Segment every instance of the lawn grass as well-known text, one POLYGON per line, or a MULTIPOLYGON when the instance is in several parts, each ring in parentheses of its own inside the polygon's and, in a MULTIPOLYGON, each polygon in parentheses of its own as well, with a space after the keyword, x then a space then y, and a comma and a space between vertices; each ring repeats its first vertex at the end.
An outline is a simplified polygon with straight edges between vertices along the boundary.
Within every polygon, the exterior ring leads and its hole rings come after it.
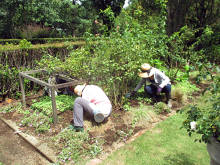
MULTIPOLYGON (((104 165, 108 165, 112 164, 117 165, 117 164, 124 165, 122 164, 131 165, 140 165, 144 164, 155 165, 201 165, 206 165, 210 163, 210 158, 208 153, 206 149, 206 144, 204 143, 194 142, 195 138, 199 138, 201 136, 197 134, 193 134, 192 137, 189 137, 185 129, 180 129, 182 122, 186 119, 186 115, 178 112, 165 120, 152 129, 146 132, 131 143, 127 144, 122 148, 118 150, 104 160, 101 164, 104 165)), ((210 107, 210 105, 207 105, 203 102, 211 95, 207 94, 195 102, 200 106, 205 106, 210 107)), ((185 110, 189 109, 186 106, 185 110)))

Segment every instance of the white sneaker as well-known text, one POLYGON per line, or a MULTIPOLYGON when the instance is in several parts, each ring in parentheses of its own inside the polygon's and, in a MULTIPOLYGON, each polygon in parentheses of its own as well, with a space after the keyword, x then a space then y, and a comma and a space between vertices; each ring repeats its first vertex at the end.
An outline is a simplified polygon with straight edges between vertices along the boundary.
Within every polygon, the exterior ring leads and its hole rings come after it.
POLYGON ((168 108, 170 108, 171 110, 172 106, 172 102, 170 98, 167 103, 168 108))
POLYGON ((96 113, 94 116, 94 120, 99 123, 103 121, 104 119, 104 115, 100 112, 96 113))
MULTIPOLYGON (((51 96, 51 90, 49 90, 49 94, 48 94, 50 98, 51 96)), ((55 91, 55 96, 57 96, 57 91, 55 91)))

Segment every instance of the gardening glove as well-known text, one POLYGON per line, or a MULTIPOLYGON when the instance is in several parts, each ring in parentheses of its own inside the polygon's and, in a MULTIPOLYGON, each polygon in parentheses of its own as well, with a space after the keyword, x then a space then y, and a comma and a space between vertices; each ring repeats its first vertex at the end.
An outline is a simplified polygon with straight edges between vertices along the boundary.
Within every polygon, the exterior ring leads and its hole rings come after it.
POLYGON ((162 90, 161 86, 160 88, 159 86, 157 90, 157 95, 161 95, 160 94, 162 90))
POLYGON ((129 92, 125 94, 125 99, 126 99, 130 98, 131 94, 130 92, 129 92))
POLYGON ((131 93, 131 97, 132 96, 138 91, 132 91, 131 93))

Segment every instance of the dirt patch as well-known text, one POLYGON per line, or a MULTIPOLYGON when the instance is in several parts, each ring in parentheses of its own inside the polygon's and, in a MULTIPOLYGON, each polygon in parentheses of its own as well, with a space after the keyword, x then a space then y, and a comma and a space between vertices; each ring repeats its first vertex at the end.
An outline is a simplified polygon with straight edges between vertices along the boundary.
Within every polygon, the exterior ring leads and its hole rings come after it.
MULTIPOLYGON (((100 158, 103 158, 110 154, 114 151, 122 146, 136 137, 140 136, 144 130, 149 130, 153 128, 156 124, 164 120, 168 117, 173 114, 183 106, 182 104, 177 101, 173 100, 173 105, 172 112, 169 114, 165 112, 161 113, 157 118, 156 122, 149 123, 147 127, 136 127, 132 128, 132 126, 125 123, 124 118, 126 114, 126 111, 119 107, 114 107, 112 113, 107 120, 106 120, 98 127, 103 127, 101 133, 98 128, 88 132, 90 137, 95 137, 99 136, 105 142, 103 146, 103 152, 106 154, 100 155, 100 158), (133 129, 132 135, 136 135, 129 138, 121 140, 118 131, 124 131, 133 129)), ((51 131, 48 133, 43 133, 37 134, 34 128, 30 127, 23 127, 28 133, 47 144, 51 143, 51 138, 58 134, 61 130, 67 127, 72 123, 73 114, 71 110, 69 110, 62 113, 58 112, 59 124, 57 125, 51 124, 51 131)), ((19 114, 16 111, 11 113, 1 114, 1 117, 5 119, 10 120, 16 123, 20 123, 21 119, 26 116, 19 114)), ((27 109, 30 109, 31 103, 32 105, 32 100, 39 100, 40 97, 43 96, 43 91, 41 91, 34 95, 28 96, 26 97, 27 109)), ((195 99, 187 99, 188 103, 193 102, 197 97, 201 96, 202 91, 209 85, 207 84, 200 84, 199 89, 200 87, 201 91, 193 93, 191 98, 195 99)), ((9 99, 0 103, 1 107, 9 104, 13 104, 22 100, 9 99)), ((86 115, 85 117, 85 121, 92 121, 92 126, 96 127, 97 123, 93 122, 93 118, 86 115)), ((131 100, 131 107, 139 106, 139 100, 131 100)), ((11 137, 11 134, 5 133, 5 136, 11 137)), ((160 133, 160 130, 155 130, 155 133, 160 133)), ((160 97, 161 101, 165 101, 163 97, 160 97)), ((30 152, 25 154, 31 154, 30 152)), ((87 129, 86 127, 85 125, 85 129, 87 129)))

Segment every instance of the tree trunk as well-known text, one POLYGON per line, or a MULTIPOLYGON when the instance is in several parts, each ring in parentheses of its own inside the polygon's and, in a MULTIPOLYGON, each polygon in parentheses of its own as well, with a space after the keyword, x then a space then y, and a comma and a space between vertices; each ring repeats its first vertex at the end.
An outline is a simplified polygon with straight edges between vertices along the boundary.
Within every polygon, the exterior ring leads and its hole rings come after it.
POLYGON ((171 30, 171 15, 170 11, 171 7, 171 3, 170 0, 168 1, 167 10, 167 32, 168 36, 171 36, 172 35, 171 30))
POLYGON ((27 17, 28 15, 28 10, 27 12, 28 8, 28 3, 27 5, 27 10, 25 11, 25 3, 24 2, 22 3, 23 7, 23 18, 25 23, 27 36, 27 40, 29 38, 28 27, 27 17))
POLYGON ((33 21, 32 17, 33 11, 33 6, 32 8, 33 4, 32 6, 32 0, 31 1, 31 26, 30 39, 32 39, 33 31, 33 21))
MULTIPOLYGON (((76 18, 76 9, 73 9, 73 15, 74 21, 73 19, 73 24, 72 31, 73 29, 72 34, 72 35, 75 39, 75 34, 76 26, 75 28, 76 24, 75 20, 76 18)), ((75 5, 75 0, 73 0, 73 5, 75 5)))

